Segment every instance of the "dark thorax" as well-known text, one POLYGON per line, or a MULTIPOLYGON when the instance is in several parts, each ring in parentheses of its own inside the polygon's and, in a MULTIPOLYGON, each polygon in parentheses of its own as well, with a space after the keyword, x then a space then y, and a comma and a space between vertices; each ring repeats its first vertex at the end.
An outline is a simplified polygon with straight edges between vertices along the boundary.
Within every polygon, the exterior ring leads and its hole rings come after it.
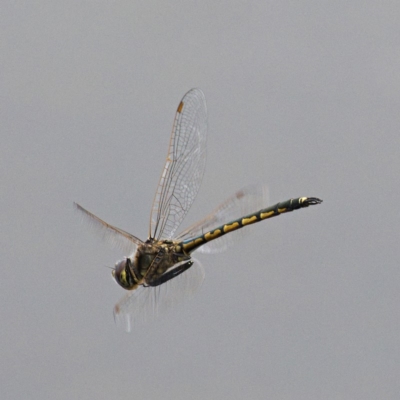
POLYGON ((176 264, 182 261, 190 259, 190 256, 184 255, 174 242, 165 240, 161 241, 156 241, 153 239, 149 239, 146 243, 138 247, 132 261, 132 268, 136 276, 146 284, 150 284, 157 279, 176 264))

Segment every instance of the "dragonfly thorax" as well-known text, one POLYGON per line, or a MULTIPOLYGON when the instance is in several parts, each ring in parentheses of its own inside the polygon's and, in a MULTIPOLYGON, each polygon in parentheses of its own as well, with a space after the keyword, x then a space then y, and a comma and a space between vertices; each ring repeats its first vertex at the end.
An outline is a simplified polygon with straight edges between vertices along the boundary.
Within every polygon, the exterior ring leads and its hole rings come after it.
POLYGON ((155 242, 149 241, 140 245, 132 258, 128 257, 116 263, 115 267, 112 274, 117 283, 125 289, 130 290, 136 289, 139 285, 152 286, 169 270, 176 264, 191 258, 181 252, 181 248, 171 241, 163 241, 155 242))

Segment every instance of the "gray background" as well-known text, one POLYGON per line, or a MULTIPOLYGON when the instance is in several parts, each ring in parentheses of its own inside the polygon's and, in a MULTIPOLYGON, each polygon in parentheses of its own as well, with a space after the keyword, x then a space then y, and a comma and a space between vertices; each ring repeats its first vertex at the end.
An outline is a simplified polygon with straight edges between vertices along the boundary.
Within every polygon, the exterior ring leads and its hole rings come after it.
POLYGON ((1 399, 378 399, 400 398, 399 247, 400 9, 399 1, 201 1, 43 1, 2 1, 0 17, 1 184, 0 379, 1 399), (186 223, 200 219, 233 191, 250 182, 265 182, 269 185, 271 204, 298 196, 319 196, 324 204, 252 226, 239 246, 222 255, 199 256, 206 271, 206 279, 196 297, 130 335, 115 327, 111 308, 123 294, 106 268, 124 255, 89 232, 71 206, 75 200, 109 222, 145 239, 152 199, 164 161, 175 110, 183 94, 193 86, 204 90, 209 108, 208 163, 202 187, 186 223))

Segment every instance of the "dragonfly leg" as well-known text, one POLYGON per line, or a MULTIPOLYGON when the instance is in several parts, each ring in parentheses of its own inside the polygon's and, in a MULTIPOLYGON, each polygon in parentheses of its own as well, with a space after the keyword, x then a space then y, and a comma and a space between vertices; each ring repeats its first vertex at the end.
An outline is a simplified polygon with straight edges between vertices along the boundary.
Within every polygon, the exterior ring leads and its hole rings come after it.
POLYGON ((184 263, 163 274, 157 279, 147 283, 147 285, 153 287, 158 286, 176 277, 187 270, 188 269, 193 265, 193 261, 188 261, 184 263))

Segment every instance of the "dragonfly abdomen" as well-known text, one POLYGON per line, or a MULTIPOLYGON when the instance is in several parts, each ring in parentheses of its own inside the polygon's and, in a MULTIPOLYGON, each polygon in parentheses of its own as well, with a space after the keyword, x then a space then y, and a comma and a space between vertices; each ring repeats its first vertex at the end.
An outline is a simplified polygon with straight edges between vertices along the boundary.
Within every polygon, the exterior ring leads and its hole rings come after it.
POLYGON ((185 253, 190 253, 210 241, 248 225, 288 212, 314 205, 320 204, 322 200, 312 197, 299 197, 301 198, 291 199, 274 205, 245 216, 216 228, 208 232, 194 238, 182 241, 179 245, 181 246, 185 253))

